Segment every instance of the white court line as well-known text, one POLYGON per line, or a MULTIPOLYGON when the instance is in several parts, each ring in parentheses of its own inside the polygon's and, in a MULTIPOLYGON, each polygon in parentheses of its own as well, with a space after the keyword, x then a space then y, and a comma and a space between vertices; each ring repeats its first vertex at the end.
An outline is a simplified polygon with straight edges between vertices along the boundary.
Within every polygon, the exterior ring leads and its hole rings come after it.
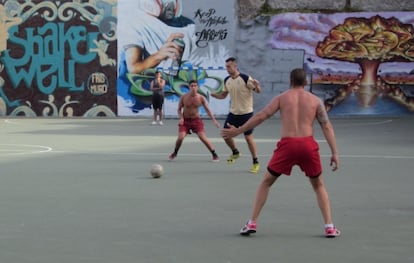
MULTIPOLYGON (((351 123, 334 123, 334 128, 338 126, 346 125, 347 126, 369 126, 380 125, 390 123, 394 121, 391 119, 387 120, 372 122, 358 122, 352 123, 352 120, 351 123)), ((334 120, 332 121, 331 119, 331 122, 335 122, 334 120)), ((354 119, 353 121, 355 121, 354 119)))
POLYGON ((0 152, 5 153, 11 155, 16 155, 35 154, 51 152, 53 151, 53 148, 48 146, 38 145, 18 144, 0 144, 0 146, 9 146, 10 148, 11 149, 7 149, 1 148, 0 152), (35 150, 29 150, 32 148, 38 148, 38 150, 34 149, 35 150), (23 149, 25 148, 24 147, 28 148, 30 149, 23 149), (22 147, 23 147, 23 148, 19 148, 22 147))
MULTIPOLYGON (((414 159, 414 156, 406 155, 339 155, 340 158, 360 158, 381 159, 414 159)), ((169 156, 170 152, 166 153, 156 153, 132 152, 128 153, 116 152, 112 152, 104 153, 100 152, 96 154, 120 155, 127 155, 150 156, 166 156, 166 158, 169 156)), ((198 154, 196 153, 180 153, 177 155, 182 156, 188 157, 195 156, 211 156, 211 154, 207 153, 198 154)), ((270 154, 258 154, 258 157, 269 157, 272 155, 270 154)), ((240 157, 241 158, 246 157, 251 158, 250 154, 245 154, 240 157)), ((321 154, 321 157, 329 157, 332 155, 329 155, 321 154)), ((75 153, 88 154, 92 152, 90 152, 77 152, 75 153)))
MULTIPOLYGON (((282 138, 254 138, 254 141, 257 143, 267 143, 272 142, 270 143, 276 144, 282 138)), ((319 143, 325 143, 328 142, 324 139, 316 139, 315 137, 315 141, 319 143)), ((243 138, 237 138, 236 137, 235 142, 245 142, 245 139, 243 138)), ((214 139, 214 142, 219 141, 221 141, 222 143, 223 139, 221 138, 209 138, 213 141, 214 139)), ((198 141, 198 138, 194 138, 194 141, 198 141)))
MULTIPOLYGON (((115 152, 107 151, 109 152, 104 152, 100 149, 96 151, 68 151, 62 150, 54 151, 52 147, 39 145, 13 144, 0 144, 0 146, 19 146, 35 148, 41 148, 37 151, 25 152, 19 152, 19 149, 0 149, 0 153, 5 153, 11 155, 37 154, 40 153, 66 153, 71 154, 75 153, 80 154, 88 154, 92 153, 102 155, 124 155, 147 156, 165 156, 167 159, 170 153, 170 152, 159 153, 137 152, 115 152), (11 152, 18 152, 16 153, 9 153, 11 152)), ((339 155, 340 158, 357 158, 380 159, 414 159, 414 156, 408 155, 363 155, 345 154, 343 155, 339 155)), ((195 153, 179 153, 179 156, 187 157, 196 156, 210 156, 210 154, 206 153, 199 154, 195 153)), ((267 154, 258 154, 258 157, 270 157, 271 153, 267 154)), ((332 156, 331 155, 321 154, 320 156, 324 158, 332 156)), ((242 158, 246 157, 250 158, 250 154, 245 154, 240 157, 242 158)))
POLYGON ((20 123, 16 122, 6 119, 3 121, 8 124, 20 125, 20 123))
MULTIPOLYGON (((380 159, 414 159, 414 156, 404 155, 339 155, 339 157, 344 158, 363 158, 380 159)), ((323 157, 330 157, 330 155, 320 155, 323 157)))

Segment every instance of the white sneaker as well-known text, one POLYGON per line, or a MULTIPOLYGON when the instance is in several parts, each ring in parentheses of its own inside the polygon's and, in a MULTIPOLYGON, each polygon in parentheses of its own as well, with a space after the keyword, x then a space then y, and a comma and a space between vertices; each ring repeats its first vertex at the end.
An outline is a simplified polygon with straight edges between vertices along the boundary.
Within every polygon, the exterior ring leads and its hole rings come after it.
POLYGON ((154 121, 150 124, 152 125, 156 125, 157 124, 156 121, 154 121))
POLYGON ((159 121, 159 125, 163 125, 165 124, 161 121, 159 121))

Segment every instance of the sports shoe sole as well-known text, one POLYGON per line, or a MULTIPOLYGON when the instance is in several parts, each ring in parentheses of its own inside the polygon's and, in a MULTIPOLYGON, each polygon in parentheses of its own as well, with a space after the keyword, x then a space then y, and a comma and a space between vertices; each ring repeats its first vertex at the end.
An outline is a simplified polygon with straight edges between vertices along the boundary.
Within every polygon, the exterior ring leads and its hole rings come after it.
POLYGON ((235 156, 233 154, 228 160, 227 158, 227 163, 230 164, 234 164, 236 160, 236 159, 240 158, 241 154, 238 154, 237 157, 233 157, 235 156))
POLYGON ((340 236, 341 232, 340 231, 336 229, 336 232, 332 234, 325 234, 325 237, 328 238, 334 238, 340 236))
POLYGON ((248 230, 245 232, 240 232, 240 235, 245 236, 250 236, 248 235, 256 233, 256 230, 254 230, 250 229, 252 230, 248 230))

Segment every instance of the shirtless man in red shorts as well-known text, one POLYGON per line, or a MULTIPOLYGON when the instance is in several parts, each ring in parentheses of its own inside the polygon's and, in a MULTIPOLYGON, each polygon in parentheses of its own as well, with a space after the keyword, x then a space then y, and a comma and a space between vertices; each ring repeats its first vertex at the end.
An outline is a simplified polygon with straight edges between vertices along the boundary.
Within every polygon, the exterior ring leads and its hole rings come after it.
POLYGON ((197 81, 193 80, 189 82, 190 91, 182 96, 179 101, 177 113, 179 118, 179 122, 178 137, 176 141, 174 152, 169 155, 169 160, 175 159, 186 135, 192 132, 196 133, 200 139, 209 150, 212 155, 212 162, 218 162, 219 158, 216 153, 213 145, 206 135, 203 122, 199 114, 199 107, 203 106, 206 112, 213 121, 217 129, 220 125, 212 113, 208 106, 206 98, 201 95, 197 93, 198 87, 197 81))
POLYGON ((224 138, 231 138, 257 126, 280 110, 281 121, 282 123, 281 138, 271 159, 268 164, 267 170, 260 185, 257 190, 251 217, 244 227, 240 230, 240 234, 244 235, 248 235, 256 232, 256 221, 266 201, 271 186, 279 178, 281 174, 290 175, 293 166, 298 165, 308 178, 316 194, 317 200, 325 225, 325 237, 335 237, 340 235, 340 231, 334 226, 332 221, 329 197, 324 184, 322 176, 322 170, 318 145, 313 136, 313 124, 316 119, 320 125, 331 151, 330 165, 333 171, 337 170, 339 165, 339 160, 334 131, 323 103, 318 97, 305 90, 306 80, 306 72, 302 69, 295 69, 291 71, 290 80, 290 89, 275 97, 262 111, 255 115, 239 128, 232 126, 227 129, 223 129, 221 133, 224 138))

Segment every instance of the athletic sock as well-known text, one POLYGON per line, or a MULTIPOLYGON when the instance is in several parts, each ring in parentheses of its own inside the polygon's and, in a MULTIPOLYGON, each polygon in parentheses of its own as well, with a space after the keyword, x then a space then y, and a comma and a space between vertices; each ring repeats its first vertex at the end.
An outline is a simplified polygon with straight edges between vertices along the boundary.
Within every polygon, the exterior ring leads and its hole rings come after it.
POLYGON ((235 155, 239 154, 239 152, 237 148, 233 150, 232 149, 233 155, 235 155))
POLYGON ((332 228, 335 226, 332 224, 325 224, 325 226, 323 227, 328 228, 332 228))
POLYGON ((258 158, 256 157, 257 158, 253 158, 253 164, 258 164, 259 162, 258 163, 258 158))
POLYGON ((213 157, 216 157, 217 156, 217 152, 216 154, 215 150, 211 150, 210 152, 211 152, 213 157))

